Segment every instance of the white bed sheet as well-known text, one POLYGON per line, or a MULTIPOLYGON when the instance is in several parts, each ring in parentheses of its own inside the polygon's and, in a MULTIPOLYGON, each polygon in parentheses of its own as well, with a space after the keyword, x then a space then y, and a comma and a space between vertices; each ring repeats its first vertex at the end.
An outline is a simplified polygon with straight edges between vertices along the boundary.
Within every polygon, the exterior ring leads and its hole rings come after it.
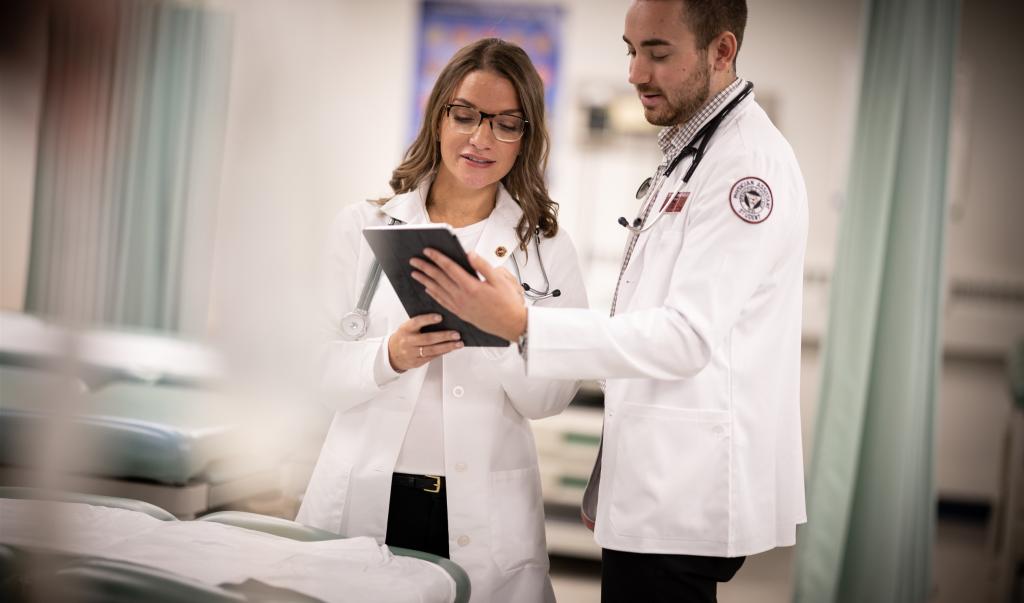
POLYGON ((32 546, 76 554, 119 560, 155 567, 211 585, 238 584, 251 579, 330 602, 449 602, 455 600, 456 584, 443 568, 424 560, 394 555, 385 547, 366 537, 316 542, 302 542, 213 522, 191 521, 161 521, 139 512, 74 503, 0 499, 0 542, 15 546, 32 546))

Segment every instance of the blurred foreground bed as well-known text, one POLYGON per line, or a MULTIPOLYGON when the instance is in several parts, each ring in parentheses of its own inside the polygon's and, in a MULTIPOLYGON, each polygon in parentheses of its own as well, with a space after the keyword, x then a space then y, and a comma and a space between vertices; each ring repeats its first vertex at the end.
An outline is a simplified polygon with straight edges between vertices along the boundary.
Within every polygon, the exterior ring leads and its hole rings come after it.
POLYGON ((468 577, 458 564, 431 554, 380 545, 366 537, 348 539, 282 519, 241 512, 218 512, 193 521, 179 521, 164 509, 143 502, 119 498, 21 488, 0 488, 0 599, 7 601, 74 600, 84 602, 103 601, 194 602, 246 601, 439 602, 466 603, 471 592, 468 577))
MULTIPOLYGON (((283 486, 296 499, 305 487, 305 480, 288 472, 292 443, 284 426, 274 423, 272 439, 254 427, 258 404, 214 392, 223 371, 219 356, 201 344, 172 337, 138 332, 63 329, 31 316, 0 312, 0 486, 58 485, 61 489, 142 500, 155 504, 184 520, 220 507, 246 508, 245 501, 280 498, 283 486)), ((315 451, 319 443, 315 434, 301 438, 315 451)), ((296 404, 290 415, 300 416, 301 405, 296 404)))

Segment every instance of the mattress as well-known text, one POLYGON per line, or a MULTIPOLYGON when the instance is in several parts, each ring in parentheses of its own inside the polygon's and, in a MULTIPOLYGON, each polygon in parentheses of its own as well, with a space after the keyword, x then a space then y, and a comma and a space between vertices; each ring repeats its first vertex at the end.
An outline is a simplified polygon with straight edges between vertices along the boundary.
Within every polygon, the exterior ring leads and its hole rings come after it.
POLYGON ((75 596, 87 601, 141 598, 146 600, 239 601, 284 600, 410 602, 415 601, 460 603, 469 600, 469 584, 464 572, 455 563, 422 553, 403 554, 366 538, 329 538, 305 540, 300 536, 309 528, 280 519, 266 518, 280 531, 289 523, 298 538, 260 531, 257 516, 248 515, 249 527, 232 526, 230 515, 199 522, 161 519, 131 507, 132 501, 92 497, 87 502, 41 501, 21 492, 0 489, 0 564, 8 575, 0 576, 0 584, 45 581, 61 595, 75 596), (21 557, 57 559, 18 576, 21 557))
POLYGON ((217 393, 181 386, 123 382, 110 383, 96 391, 87 391, 75 380, 41 370, 22 367, 0 366, 0 465, 33 468, 55 453, 61 472, 122 479, 138 479, 173 485, 182 485, 194 480, 216 483, 232 480, 266 466, 273 453, 257 454, 246 446, 240 417, 242 410, 238 404, 217 393))

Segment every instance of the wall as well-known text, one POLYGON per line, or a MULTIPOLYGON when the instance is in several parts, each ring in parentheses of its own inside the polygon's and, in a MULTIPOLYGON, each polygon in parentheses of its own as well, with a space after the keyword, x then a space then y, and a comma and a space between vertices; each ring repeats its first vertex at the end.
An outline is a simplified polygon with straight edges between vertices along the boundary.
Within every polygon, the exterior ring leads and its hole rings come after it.
POLYGON ((235 59, 233 68, 214 269, 210 334, 235 353, 236 368, 260 381, 304 382, 309 340, 318 324, 317 280, 327 226, 340 206, 387 192, 387 177, 400 155, 412 69, 415 6, 407 2, 384 3, 270 0, 211 2, 235 14, 235 59))
POLYGON ((995 0, 964 0, 962 8, 959 57, 954 101, 953 142, 950 159, 950 219, 948 227, 946 264, 950 287, 945 309, 946 355, 941 384, 937 423, 936 476, 939 489, 947 497, 966 500, 992 499, 998 493, 1002 447, 1010 413, 1008 381, 1002 353, 1014 342, 1024 338, 1024 247, 1017 242, 1024 219, 1024 205, 1017 200, 1015 178, 1020 162, 1019 142, 1024 139, 1024 121, 1019 116, 1018 100, 1024 93, 1024 70, 1020 69, 1018 57, 1024 56, 1024 38, 1020 37, 1018 24, 1024 22, 1024 3, 995 0))

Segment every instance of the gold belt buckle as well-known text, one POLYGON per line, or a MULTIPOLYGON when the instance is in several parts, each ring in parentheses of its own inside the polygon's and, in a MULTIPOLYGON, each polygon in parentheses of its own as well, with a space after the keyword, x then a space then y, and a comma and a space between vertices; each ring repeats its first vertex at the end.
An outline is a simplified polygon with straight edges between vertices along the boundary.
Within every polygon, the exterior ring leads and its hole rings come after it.
POLYGON ((435 481, 433 487, 423 488, 423 491, 431 493, 437 493, 440 491, 441 481, 441 477, 433 475, 426 475, 425 477, 431 478, 435 481))

